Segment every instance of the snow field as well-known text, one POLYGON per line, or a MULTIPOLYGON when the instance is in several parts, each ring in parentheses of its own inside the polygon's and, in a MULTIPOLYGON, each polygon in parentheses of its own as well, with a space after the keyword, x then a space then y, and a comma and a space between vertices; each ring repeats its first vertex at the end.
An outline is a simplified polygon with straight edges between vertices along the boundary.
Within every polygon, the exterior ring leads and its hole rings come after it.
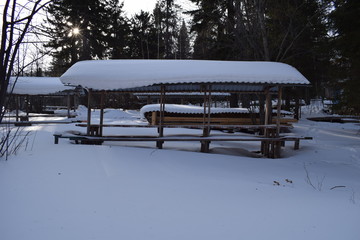
MULTIPOLYGON (((314 122, 303 119, 293 127, 294 134, 313 136, 314 140, 301 142, 299 151, 294 151, 289 144, 284 150, 282 159, 253 158, 245 149, 255 147, 248 143, 228 143, 211 144, 212 154, 199 153, 200 144, 183 143, 165 144, 162 150, 156 149, 153 142, 140 145, 110 143, 99 146, 76 145, 62 138, 58 145, 54 144, 52 134, 57 131, 74 130, 85 131, 73 124, 26 126, 25 131, 31 131, 27 147, 7 161, 0 160, 0 240, 29 239, 165 239, 321 239, 340 239, 355 240, 360 239, 360 150, 358 125, 314 122)), ((136 113, 111 110, 104 115, 107 123, 143 123, 136 113)), ((129 134, 136 130, 140 134, 152 129, 128 128, 129 134)), ((164 133, 178 133, 179 129, 166 129, 164 133)), ((117 133, 122 129, 109 129, 105 131, 117 133)), ((94 121, 98 118, 95 112, 94 121)))

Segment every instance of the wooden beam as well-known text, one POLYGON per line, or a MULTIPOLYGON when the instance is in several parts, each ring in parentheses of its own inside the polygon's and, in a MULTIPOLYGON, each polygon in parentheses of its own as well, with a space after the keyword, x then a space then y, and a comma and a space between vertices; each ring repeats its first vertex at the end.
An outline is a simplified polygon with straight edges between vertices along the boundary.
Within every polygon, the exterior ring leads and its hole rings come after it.
POLYGON ((270 117, 272 113, 271 104, 271 96, 269 91, 269 87, 268 86, 265 90, 265 95, 266 99, 265 104, 265 125, 268 125, 270 121, 270 117))
POLYGON ((88 107, 87 111, 88 109, 87 114, 87 135, 90 135, 91 127, 91 100, 92 90, 90 89, 88 89, 88 106, 86 107, 88 107))
POLYGON ((277 115, 276 122, 277 128, 276 135, 278 138, 280 131, 280 122, 281 114, 282 98, 282 88, 280 85, 278 88, 278 94, 277 111, 277 115))
POLYGON ((25 105, 26 112, 27 117, 29 114, 29 101, 30 103, 29 99, 29 95, 26 95, 25 99, 26 107, 25 105))
POLYGON ((16 122, 19 121, 19 114, 20 102, 21 102, 19 98, 21 97, 19 96, 15 96, 16 110, 16 122))
POLYGON ((106 93, 103 91, 102 90, 101 95, 100 112, 100 124, 99 135, 102 136, 103 134, 103 129, 104 115, 105 97, 106 93))
MULTIPOLYGON (((270 90, 269 92, 270 87, 266 87, 264 92, 266 100, 265 101, 265 118, 264 123, 265 125, 269 125, 269 121, 271 113, 271 99, 270 90)), ((262 143, 261 150, 263 154, 267 157, 269 157, 270 151, 270 143, 267 141, 263 141, 262 143)), ((268 138, 270 135, 271 134, 269 130, 265 128, 264 131, 264 137, 268 138)))
POLYGON ((70 117, 70 110, 71 106, 69 105, 71 105, 70 100, 71 102, 70 95, 71 94, 67 93, 67 115, 69 119, 70 117))
POLYGON ((160 103, 160 114, 159 123, 160 127, 159 132, 159 136, 162 137, 163 135, 163 128, 162 126, 164 121, 165 103, 165 90, 166 90, 164 85, 161 86, 160 103))
MULTIPOLYGON (((276 137, 279 137, 280 133, 281 115, 282 97, 282 86, 279 86, 278 89, 278 95, 277 110, 276 127, 276 137)), ((276 158, 280 157, 281 151, 281 142, 275 142, 272 144, 275 144, 274 149, 274 153, 273 157, 276 158)))
MULTIPOLYGON (((208 89, 207 88, 208 92, 208 110, 207 114, 208 114, 207 118, 207 122, 208 126, 210 125, 211 117, 211 101, 212 103, 211 94, 211 85, 207 85, 208 89)), ((209 131, 211 130, 209 129, 208 129, 209 131)))
MULTIPOLYGON (((160 100, 160 112, 159 121, 159 125, 158 129, 159 137, 163 137, 164 135, 164 127, 163 127, 165 107, 165 93, 166 89, 164 85, 161 85, 160 100)), ((164 141, 158 141, 156 142, 157 148, 162 149, 164 141)))
POLYGON ((76 94, 74 94, 72 95, 73 99, 73 104, 74 112, 76 112, 77 106, 77 99, 76 94))

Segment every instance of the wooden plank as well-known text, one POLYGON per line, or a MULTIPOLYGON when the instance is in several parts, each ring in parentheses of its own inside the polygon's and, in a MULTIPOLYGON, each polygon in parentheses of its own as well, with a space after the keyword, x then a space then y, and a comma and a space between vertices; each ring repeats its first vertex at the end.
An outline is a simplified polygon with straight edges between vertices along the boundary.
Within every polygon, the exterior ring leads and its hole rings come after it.
POLYGON ((275 121, 276 121, 277 128, 276 133, 278 137, 280 132, 281 115, 282 98, 282 88, 280 85, 278 88, 278 96, 277 109, 277 113, 275 121))
POLYGON ((100 108, 100 116, 99 135, 102 136, 103 134, 103 129, 104 115, 105 99, 106 95, 105 97, 105 93, 103 90, 101 93, 100 106, 101 110, 100 108))
POLYGON ((88 89, 88 97, 87 102, 88 100, 87 113, 87 133, 89 136, 90 132, 91 118, 91 93, 92 93, 91 89, 88 89))
POLYGON ((55 140, 55 144, 58 144, 59 138, 67 138, 75 141, 75 143, 81 142, 83 144, 90 144, 101 145, 105 141, 114 141, 131 142, 136 141, 140 142, 151 141, 155 141, 157 148, 162 149, 164 141, 176 142, 181 141, 189 142, 194 141, 199 141, 201 144, 201 152, 209 152, 210 148, 210 142, 219 141, 234 141, 238 142, 251 141, 249 142, 259 141, 262 143, 262 147, 266 142, 268 145, 268 149, 263 153, 265 157, 275 158, 280 157, 280 151, 276 151, 276 147, 283 142, 288 141, 295 141, 294 150, 299 149, 300 140, 311 140, 311 137, 297 137, 293 136, 289 137, 269 137, 258 137, 234 136, 236 137, 231 136, 227 137, 221 136, 204 137, 198 136, 181 136, 177 135, 170 137, 171 136, 163 137, 141 136, 107 136, 103 137, 97 136, 88 136, 69 134, 61 134, 57 133, 59 134, 54 134, 55 140))
MULTIPOLYGON (((204 118, 202 117, 175 117, 165 116, 163 121, 163 125, 173 125, 171 124, 181 125, 190 124, 188 123, 203 125, 204 123, 204 118)), ((231 125, 236 124, 240 125, 244 124, 249 125, 253 124, 253 119, 249 118, 220 118, 212 117, 210 120, 210 124, 216 124, 231 125)), ((284 124, 293 123, 297 122, 298 120, 290 118, 280 118, 280 124, 284 124)), ((156 121, 156 118, 152 117, 151 124, 154 125, 158 124, 158 121, 156 121)), ((277 118, 273 118, 272 120, 272 124, 276 124, 277 118)), ((255 118, 255 122, 259 122, 259 118, 255 118)), ((156 116, 154 113, 152 114, 156 116)))
MULTIPOLYGON (((211 128, 222 129, 234 128, 235 129, 262 129, 267 128, 272 129, 276 128, 276 125, 252 125, 244 124, 246 125, 240 124, 233 124, 229 125, 217 124, 211 124, 210 126, 211 128)), ((103 127, 121 127, 128 128, 126 127, 143 128, 157 128, 160 126, 158 125, 149 125, 119 124, 103 124, 103 127)), ((180 125, 174 124, 172 125, 164 125, 161 127, 172 128, 190 128, 201 129, 205 126, 201 125, 195 124, 182 124, 180 125)), ((79 123, 80 124, 76 124, 76 126, 81 127, 87 127, 87 124, 83 124, 79 123)), ((282 125, 280 126, 285 128, 290 127, 287 125, 282 125)), ((95 126, 99 126, 99 124, 90 124, 95 126)))
MULTIPOLYGON (((288 122, 294 123, 298 122, 298 120, 294 118, 280 118, 280 124, 285 123, 290 123, 288 122)), ((277 119, 278 118, 273 118, 273 119, 272 123, 275 124, 277 119)))
MULTIPOLYGON (((181 124, 195 123, 203 125, 204 123, 204 118, 198 117, 190 117, 192 118, 186 117, 164 117, 164 124, 168 124, 168 125, 172 124, 183 125, 181 124)), ((233 124, 240 124, 238 125, 245 124, 250 124, 252 123, 251 119, 247 118, 211 118, 209 124, 216 124, 214 123, 226 125, 233 124)))
POLYGON ((152 112, 151 123, 151 125, 157 125, 157 112, 152 112))
POLYGON ((55 134, 60 138, 76 138, 90 140, 116 141, 267 141, 271 142, 280 141, 291 141, 306 140, 310 140, 313 138, 305 137, 284 137, 276 138, 254 137, 214 137, 216 136, 208 137, 200 137, 202 136, 194 137, 196 136, 190 137, 183 137, 179 136, 165 137, 141 136, 110 136, 112 137, 106 136, 101 137, 99 136, 91 136, 79 135, 55 134))
POLYGON ((66 124, 75 123, 72 121, 16 121, 3 121, 5 122, 1 122, 0 124, 12 124, 16 126, 30 126, 32 124, 66 124))

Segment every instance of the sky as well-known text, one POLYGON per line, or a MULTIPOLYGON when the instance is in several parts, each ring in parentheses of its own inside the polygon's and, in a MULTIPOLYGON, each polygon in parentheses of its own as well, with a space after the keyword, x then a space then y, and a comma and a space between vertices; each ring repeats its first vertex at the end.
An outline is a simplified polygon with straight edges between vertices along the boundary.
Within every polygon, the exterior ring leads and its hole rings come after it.
POLYGON ((127 14, 131 14, 130 15, 140 12, 140 10, 149 11, 151 11, 154 7, 157 0, 125 0, 123 10, 125 10, 127 14))
MULTIPOLYGON (((154 9, 157 0, 124 0, 124 5, 123 10, 130 16, 139 12, 142 10, 150 12, 154 9)), ((185 11, 189 10, 193 8, 194 8, 194 4, 192 3, 188 0, 175 0, 175 3, 180 5, 183 9, 185 11)))

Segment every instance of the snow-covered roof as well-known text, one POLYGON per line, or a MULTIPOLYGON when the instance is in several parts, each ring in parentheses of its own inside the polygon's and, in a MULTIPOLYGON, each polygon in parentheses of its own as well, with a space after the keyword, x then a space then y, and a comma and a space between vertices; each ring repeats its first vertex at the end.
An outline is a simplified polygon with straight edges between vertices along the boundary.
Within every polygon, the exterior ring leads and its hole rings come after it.
MULTIPOLYGON (((164 111, 170 113, 194 114, 203 114, 204 112, 204 107, 202 106, 187 105, 171 104, 164 104, 165 108, 164 111)), ((248 108, 223 108, 211 107, 210 113, 214 114, 229 113, 249 113, 250 111, 248 108)), ((160 111, 160 104, 149 104, 144 106, 140 109, 140 111, 141 117, 145 118, 145 113, 152 112, 160 111)), ((282 110, 281 109, 281 114, 288 115, 292 115, 292 113, 288 111, 282 110)), ((251 110, 258 113, 258 109, 255 109, 251 110)), ((276 113, 276 110, 273 110, 274 113, 276 113)))
POLYGON ((66 90, 70 90, 75 88, 74 87, 66 86, 61 82, 59 78, 55 77, 19 77, 16 81, 16 77, 12 77, 10 80, 9 89, 8 87, 8 92, 10 92, 15 82, 15 86, 12 93, 15 94, 37 95, 41 95, 52 94, 66 90))
POLYGON ((301 73, 291 66, 283 63, 269 62, 220 61, 197 60, 90 60, 76 63, 65 72, 60 78, 63 83, 75 86, 80 86, 97 90, 112 90, 148 86, 156 84, 213 83, 230 83, 253 84, 271 84, 278 85, 282 84, 295 85, 300 85, 309 84, 309 82, 301 73))
MULTIPOLYGON (((165 112, 174 113, 195 114, 203 114, 204 110, 204 107, 199 106, 187 105, 167 104, 165 104, 165 112)), ((246 108, 211 108, 211 113, 241 113, 247 113, 250 111, 246 108)), ((150 104, 144 106, 140 109, 140 113, 143 118, 144 114, 148 112, 160 111, 160 104, 150 104)))
MULTIPOLYGON (((198 92, 170 92, 172 93, 167 93, 166 96, 199 96, 203 97, 204 95, 204 93, 198 92)), ((136 93, 133 95, 138 96, 160 96, 161 94, 162 93, 150 92, 148 93, 136 93)), ((230 93, 217 92, 213 92, 212 94, 211 92, 211 96, 230 96, 230 93)))

